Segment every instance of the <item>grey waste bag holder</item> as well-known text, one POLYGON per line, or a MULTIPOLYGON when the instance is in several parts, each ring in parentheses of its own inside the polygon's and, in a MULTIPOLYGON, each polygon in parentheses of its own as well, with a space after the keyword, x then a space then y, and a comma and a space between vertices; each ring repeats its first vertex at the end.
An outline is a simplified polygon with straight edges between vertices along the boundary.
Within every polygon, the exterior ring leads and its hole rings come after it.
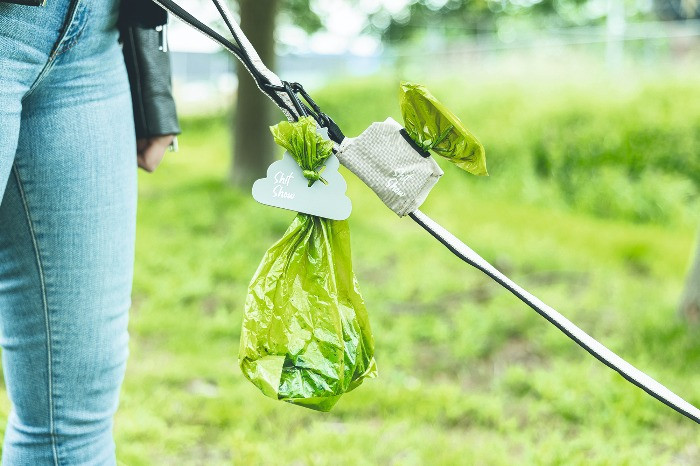
POLYGON ((516 284, 452 234, 418 209, 443 173, 436 162, 404 137, 401 125, 390 118, 383 122, 373 124, 357 138, 346 138, 336 123, 322 111, 300 84, 283 81, 266 67, 240 28, 227 6, 220 0, 212 0, 233 38, 232 42, 200 21, 172 0, 153 0, 175 16, 221 45, 238 58, 254 78, 259 89, 277 105, 289 121, 294 121, 303 116, 312 116, 320 127, 327 129, 340 162, 363 181, 394 212, 401 217, 408 216, 460 259, 484 273, 516 296, 598 360, 617 372, 627 380, 679 413, 700 424, 700 410, 621 358, 575 325, 558 312, 516 284))

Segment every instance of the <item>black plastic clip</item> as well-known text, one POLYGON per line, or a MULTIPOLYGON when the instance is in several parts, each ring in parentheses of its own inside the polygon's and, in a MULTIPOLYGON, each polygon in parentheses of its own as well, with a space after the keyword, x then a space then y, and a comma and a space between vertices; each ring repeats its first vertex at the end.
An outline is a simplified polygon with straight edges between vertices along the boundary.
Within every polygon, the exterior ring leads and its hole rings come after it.
POLYGON ((300 83, 291 83, 283 80, 283 86, 277 86, 268 84, 264 86, 271 90, 285 92, 290 98, 294 106, 297 113, 302 116, 311 116, 322 127, 328 129, 329 138, 339 144, 346 138, 337 124, 326 114, 322 112, 320 108, 300 83))

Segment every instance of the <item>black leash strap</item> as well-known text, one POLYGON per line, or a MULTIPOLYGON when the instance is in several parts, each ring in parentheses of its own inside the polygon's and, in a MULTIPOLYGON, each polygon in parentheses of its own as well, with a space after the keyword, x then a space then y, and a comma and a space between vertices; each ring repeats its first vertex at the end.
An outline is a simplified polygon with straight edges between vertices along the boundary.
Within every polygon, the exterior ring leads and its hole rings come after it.
POLYGON ((213 40, 222 46, 238 58, 256 82, 257 87, 275 103, 282 111, 289 121, 294 121, 303 116, 312 116, 320 126, 328 129, 329 137, 339 145, 345 137, 336 123, 328 116, 324 114, 305 90, 301 84, 283 81, 265 66, 254 48, 243 33, 233 17, 230 11, 221 0, 211 0, 224 21, 235 42, 230 41, 195 17, 172 0, 152 0, 157 4, 179 19, 213 40))

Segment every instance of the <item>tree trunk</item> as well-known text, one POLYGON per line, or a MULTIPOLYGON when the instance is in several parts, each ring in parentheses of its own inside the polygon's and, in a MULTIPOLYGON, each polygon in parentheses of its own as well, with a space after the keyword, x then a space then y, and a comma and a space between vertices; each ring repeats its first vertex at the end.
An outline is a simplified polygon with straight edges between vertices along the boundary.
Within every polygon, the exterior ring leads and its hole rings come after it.
POLYGON ((685 290, 681 301, 680 312, 682 317, 689 325, 697 327, 700 326, 700 230, 696 247, 694 261, 688 276, 685 290))
MULTIPOLYGON (((244 66, 237 63, 238 87, 236 109, 233 124, 234 143, 231 179, 234 184, 243 188, 250 188, 255 180, 265 176, 267 168, 275 158, 276 148, 268 127, 275 122, 275 105, 258 88, 244 66)), ((274 65, 274 34, 278 0, 239 0, 239 8, 241 20, 241 27, 267 66, 272 70, 274 65)))

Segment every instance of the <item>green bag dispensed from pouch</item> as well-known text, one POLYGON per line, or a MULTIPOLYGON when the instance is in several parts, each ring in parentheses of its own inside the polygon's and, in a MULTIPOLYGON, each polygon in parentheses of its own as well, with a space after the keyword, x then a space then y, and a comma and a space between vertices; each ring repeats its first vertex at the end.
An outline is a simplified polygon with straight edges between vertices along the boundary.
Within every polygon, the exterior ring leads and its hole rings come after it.
MULTIPOLYGON (((356 388, 367 378, 375 377, 377 372, 374 356, 374 344, 367 313, 352 267, 348 221, 331 220, 300 213, 295 218, 283 237, 267 251, 248 288, 239 355, 239 364, 243 374, 267 396, 320 411, 329 411, 343 394, 356 388)), ((294 123, 284 122, 271 128, 275 141, 286 149, 301 167, 310 184, 324 181, 320 173, 325 162, 332 153, 333 144, 317 134, 315 121, 307 116, 294 123)))
POLYGON ((469 132, 459 118, 455 115, 443 104, 435 98, 425 86, 402 81, 400 91, 400 105, 406 131, 413 141, 426 152, 431 151, 455 164, 462 169, 472 174, 482 176, 488 175, 486 164, 485 149, 478 139, 469 132))

